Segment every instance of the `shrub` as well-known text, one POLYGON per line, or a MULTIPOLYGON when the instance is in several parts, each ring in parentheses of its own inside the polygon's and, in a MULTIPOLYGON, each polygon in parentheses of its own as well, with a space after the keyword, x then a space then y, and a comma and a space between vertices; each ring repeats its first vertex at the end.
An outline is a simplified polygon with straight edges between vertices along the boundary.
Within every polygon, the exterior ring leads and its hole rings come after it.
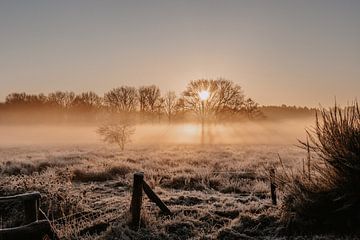
POLYGON ((110 144, 114 144, 118 145, 122 152, 124 149, 126 144, 130 143, 132 135, 135 133, 135 128, 132 124, 127 121, 123 122, 114 124, 115 123, 109 123, 102 126, 98 128, 97 133, 101 136, 103 137, 103 141, 110 144))
POLYGON ((360 110, 356 101, 354 104, 342 109, 337 106, 328 110, 321 109, 316 116, 316 126, 311 130, 307 131, 309 141, 305 142, 301 142, 301 146, 316 156, 311 162, 311 169, 309 163, 309 171, 297 175, 293 175, 283 179, 287 192, 284 200, 285 218, 288 222, 290 227, 299 231, 309 230, 315 232, 319 231, 354 232, 360 230, 360 110))

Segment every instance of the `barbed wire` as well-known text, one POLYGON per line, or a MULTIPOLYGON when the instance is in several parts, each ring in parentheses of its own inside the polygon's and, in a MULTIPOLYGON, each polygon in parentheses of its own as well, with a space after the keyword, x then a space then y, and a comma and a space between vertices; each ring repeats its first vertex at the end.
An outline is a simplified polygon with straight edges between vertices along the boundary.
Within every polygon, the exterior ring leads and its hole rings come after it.
POLYGON ((99 223, 110 222, 122 215, 126 209, 127 203, 120 199, 108 199, 110 200, 100 202, 104 205, 102 206, 98 206, 93 208, 89 211, 77 212, 51 221, 53 227, 60 238, 68 239, 86 229, 94 226, 99 223), (112 205, 114 207, 108 207, 112 205))

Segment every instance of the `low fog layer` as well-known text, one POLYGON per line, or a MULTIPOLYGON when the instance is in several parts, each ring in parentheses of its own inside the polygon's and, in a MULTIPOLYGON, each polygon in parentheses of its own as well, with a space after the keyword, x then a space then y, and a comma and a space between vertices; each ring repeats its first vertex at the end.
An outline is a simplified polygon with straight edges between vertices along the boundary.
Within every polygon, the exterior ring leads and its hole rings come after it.
MULTIPOLYGON (((205 139, 205 143, 214 144, 295 144, 298 139, 303 139, 305 135, 305 128, 311 127, 314 123, 314 118, 304 118, 300 119, 285 120, 274 122, 256 122, 217 124, 207 124, 204 131, 205 139)), ((102 142, 100 137, 96 132, 97 126, 65 125, 56 126, 54 125, 21 125, 13 126, 0 125, 0 146, 35 145, 67 145, 98 144, 102 142)), ((132 144, 200 144, 201 140, 202 129, 200 124, 147 124, 145 125, 137 125, 135 134, 132 138, 132 144)))

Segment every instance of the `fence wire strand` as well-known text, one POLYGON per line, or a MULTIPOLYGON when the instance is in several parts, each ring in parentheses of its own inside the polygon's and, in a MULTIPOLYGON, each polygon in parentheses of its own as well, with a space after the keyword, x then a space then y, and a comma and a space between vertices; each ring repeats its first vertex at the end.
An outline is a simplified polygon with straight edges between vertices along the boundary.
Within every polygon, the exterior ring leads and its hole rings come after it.
POLYGON ((86 229, 101 223, 107 223, 112 221, 121 216, 126 210, 126 205, 123 200, 119 199, 109 199, 109 200, 101 202, 102 206, 98 206, 93 208, 89 211, 78 212, 73 214, 62 217, 51 221, 51 223, 58 235, 62 239, 68 239, 77 235, 82 231, 86 229))

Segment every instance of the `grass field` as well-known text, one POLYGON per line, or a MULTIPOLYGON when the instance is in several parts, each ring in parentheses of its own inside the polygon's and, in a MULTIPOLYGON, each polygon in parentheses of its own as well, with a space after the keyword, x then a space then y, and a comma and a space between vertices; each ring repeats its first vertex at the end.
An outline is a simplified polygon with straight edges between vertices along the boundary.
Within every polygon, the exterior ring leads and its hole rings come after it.
MULTIPOLYGON (((66 215, 77 214, 75 218, 90 212, 104 212, 98 219, 110 217, 112 224, 98 236, 92 232, 78 236, 79 229, 59 225, 60 235, 89 239, 101 238, 112 239, 140 238, 147 239, 235 239, 247 236, 252 237, 276 236, 278 230, 279 209, 271 205, 266 169, 273 165, 279 166, 277 152, 282 156, 286 165, 293 166, 300 162, 305 153, 291 145, 134 145, 124 152, 99 144, 93 145, 38 147, 2 147, 0 156, 1 166, 0 194, 5 195, 35 190, 43 192, 42 207, 50 219, 56 219, 66 215), (145 174, 145 179, 175 214, 171 217, 163 216, 153 204, 146 199, 143 209, 143 228, 137 233, 126 228, 131 196, 132 174, 142 170, 145 174)), ((98 220, 95 218, 81 221, 87 222, 94 220, 93 225, 98 220)))
MULTIPOLYGON (((287 225, 288 215, 284 217, 283 200, 285 196, 286 185, 278 181, 278 206, 271 205, 269 169, 274 167, 280 179, 287 174, 301 173, 305 170, 304 161, 307 157, 307 152, 295 145, 305 126, 309 126, 308 121, 289 121, 274 123, 250 123, 242 125, 218 126, 210 126, 206 132, 208 138, 205 145, 199 144, 199 129, 197 125, 151 126, 138 126, 132 143, 122 152, 118 148, 103 144, 95 133, 95 127, 37 126, 28 127, 14 126, 4 126, 0 128, 3 137, 0 141, 0 196, 35 191, 42 193, 41 208, 52 222, 58 234, 63 239, 236 239, 287 239, 289 233, 287 225), (133 174, 140 171, 145 173, 145 180, 172 211, 173 216, 167 216, 161 213, 155 204, 144 197, 141 227, 139 231, 133 231, 128 226, 129 221, 133 174)), ((23 225, 19 206, 12 205, 2 208, 7 211, 1 211, 1 228, 23 225)), ((355 239, 349 236, 335 236, 311 235, 311 239, 355 239)), ((295 231, 292 236, 295 239, 310 239, 309 235, 302 231, 295 231)))

